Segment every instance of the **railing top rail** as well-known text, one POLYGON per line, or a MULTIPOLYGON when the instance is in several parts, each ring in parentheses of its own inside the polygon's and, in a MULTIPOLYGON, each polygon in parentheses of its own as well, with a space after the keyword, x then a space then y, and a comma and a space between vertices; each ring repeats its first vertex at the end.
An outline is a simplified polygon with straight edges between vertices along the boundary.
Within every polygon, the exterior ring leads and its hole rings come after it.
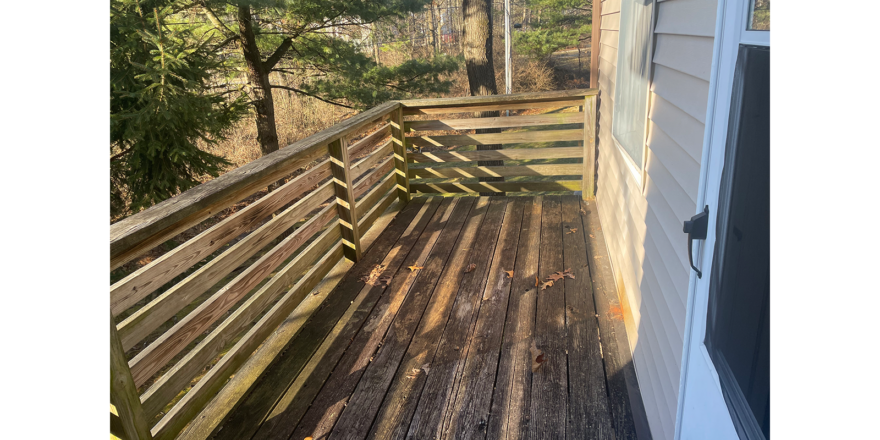
POLYGON ((396 101, 390 101, 347 119, 331 127, 202 184, 110 226, 111 270, 118 267, 213 214, 230 204, 279 179, 312 160, 326 154, 322 147, 347 135, 354 134, 364 125, 393 111, 402 105, 396 101))
POLYGON ((457 107, 465 105, 480 104, 523 103, 562 100, 569 98, 576 98, 595 95, 599 95, 599 89, 593 88, 591 89, 580 89, 553 91, 534 92, 513 94, 499 95, 473 96, 454 98, 440 98, 418 99, 405 100, 399 101, 404 107, 412 108, 435 107, 457 107))

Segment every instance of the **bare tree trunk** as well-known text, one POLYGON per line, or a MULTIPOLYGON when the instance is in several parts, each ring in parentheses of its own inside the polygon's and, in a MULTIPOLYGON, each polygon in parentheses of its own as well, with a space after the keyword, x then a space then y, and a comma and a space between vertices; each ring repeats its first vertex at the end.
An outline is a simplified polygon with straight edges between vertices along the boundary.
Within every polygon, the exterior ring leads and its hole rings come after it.
POLYGON ((264 64, 255 40, 251 19, 251 11, 249 6, 239 6, 238 11, 238 18, 243 54, 246 62, 248 79, 253 97, 253 104, 257 115, 255 119, 258 139, 263 156, 278 150, 279 146, 275 122, 274 105, 269 78, 269 71, 264 64))
MULTIPOLYGON (((492 6, 490 0, 462 0, 462 10, 464 18, 464 30, 463 41, 465 62, 471 96, 497 94, 497 89, 493 58, 492 29, 493 29, 492 6)), ((478 161, 478 166, 504 166, 504 161, 478 161)), ((501 144, 476 146, 478 150, 494 150, 501 149, 501 144)), ((498 111, 492 112, 478 112, 477 117, 498 117, 498 111)), ((503 177, 484 177, 478 181, 491 182, 503 181, 503 177)), ((498 133, 501 129, 488 129, 486 130, 476 130, 476 133, 498 133)), ((503 195, 504 193, 489 192, 480 195, 503 195)))
POLYGON ((431 27, 432 39, 434 50, 434 55, 439 54, 439 45, 437 31, 437 24, 435 14, 435 10, 434 1, 430 2, 431 21, 431 27))

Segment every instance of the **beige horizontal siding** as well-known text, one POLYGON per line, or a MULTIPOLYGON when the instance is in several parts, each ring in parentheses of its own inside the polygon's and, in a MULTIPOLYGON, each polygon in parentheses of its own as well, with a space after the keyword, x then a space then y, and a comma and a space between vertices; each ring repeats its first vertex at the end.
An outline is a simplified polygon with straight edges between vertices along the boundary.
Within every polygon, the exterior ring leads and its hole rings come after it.
POLYGON ((603 17, 599 56, 599 170, 597 196, 600 219, 623 303, 628 306, 627 329, 639 383, 654 439, 673 438, 679 386, 689 274, 686 235, 681 232, 681 222, 695 213, 713 44, 716 2, 703 0, 668 0, 657 3, 649 117, 646 138, 646 167, 643 182, 630 168, 622 150, 616 146, 611 134, 619 41, 619 0, 606 0, 602 6, 603 17))

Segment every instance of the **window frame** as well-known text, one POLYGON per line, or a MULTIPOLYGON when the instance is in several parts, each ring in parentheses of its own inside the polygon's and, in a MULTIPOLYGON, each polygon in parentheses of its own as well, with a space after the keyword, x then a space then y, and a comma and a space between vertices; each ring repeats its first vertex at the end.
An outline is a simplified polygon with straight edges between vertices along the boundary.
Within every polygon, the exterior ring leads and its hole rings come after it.
MULTIPOLYGON (((641 163, 637 164, 616 137, 614 129, 618 121, 617 114, 619 106, 617 101, 619 86, 621 79, 621 71, 616 68, 615 79, 615 92, 612 119, 611 138, 623 159, 639 186, 640 192, 644 192, 645 188, 648 153, 649 117, 652 100, 652 89, 654 68, 653 57, 656 46, 656 35, 654 31, 658 14, 657 0, 649 0, 651 5, 650 32, 646 57, 647 67, 647 91, 644 106, 644 125, 642 129, 642 154, 641 163)), ((621 66, 622 56, 621 45, 623 36, 618 27, 617 67, 621 66)), ((621 0, 621 17, 623 9, 623 2, 631 2, 639 0, 621 0)))

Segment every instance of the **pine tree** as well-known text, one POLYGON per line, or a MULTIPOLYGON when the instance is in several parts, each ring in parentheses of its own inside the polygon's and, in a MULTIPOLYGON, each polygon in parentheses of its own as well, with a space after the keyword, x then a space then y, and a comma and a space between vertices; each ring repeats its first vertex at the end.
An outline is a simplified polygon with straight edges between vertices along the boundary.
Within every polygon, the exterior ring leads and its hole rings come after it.
MULTIPOLYGON (((554 52, 567 47, 576 46, 580 49, 579 42, 590 36, 592 19, 591 12, 592 1, 578 0, 528 0, 528 7, 542 11, 541 20, 530 23, 530 29, 514 33, 514 43, 518 52, 525 53, 538 58, 547 58, 554 52)), ((598 41, 592 44, 598 45, 598 41)))
POLYGON ((230 41, 236 41, 240 49, 237 53, 246 72, 262 154, 271 153, 279 148, 274 118, 274 106, 271 89, 283 89, 345 107, 363 109, 391 99, 405 98, 418 94, 434 94, 448 91, 452 82, 442 78, 457 69, 458 63, 455 59, 443 56, 428 60, 411 60, 396 66, 382 66, 369 56, 370 48, 361 48, 355 35, 370 24, 420 10, 429 0, 239 0, 233 3, 217 0, 197 0, 216 31, 221 33, 230 41), (270 76, 274 72, 291 77, 296 86, 271 83, 270 76))
POLYGON ((110 50, 111 216, 116 217, 145 208, 198 184, 200 177, 207 175, 216 177, 228 162, 197 147, 198 140, 211 144, 223 139, 223 134, 237 120, 246 114, 245 96, 229 97, 211 90, 210 75, 224 64, 213 49, 218 40, 207 35, 195 35, 189 27, 168 25, 168 18, 186 7, 187 3, 177 0, 112 0, 110 5, 111 21, 111 46, 110 50))

